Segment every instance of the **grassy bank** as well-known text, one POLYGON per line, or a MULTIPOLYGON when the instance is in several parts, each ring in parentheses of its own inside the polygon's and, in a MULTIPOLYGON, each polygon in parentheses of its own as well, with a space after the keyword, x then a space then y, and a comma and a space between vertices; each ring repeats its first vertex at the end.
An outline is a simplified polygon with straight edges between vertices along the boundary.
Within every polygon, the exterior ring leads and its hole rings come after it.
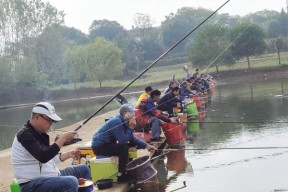
MULTIPOLYGON (((184 63, 170 66, 157 67, 157 63, 153 68, 150 69, 130 86, 132 88, 143 87, 149 84, 157 84, 163 82, 168 82, 172 79, 175 74, 175 79, 182 79, 186 76, 183 70, 183 65, 190 65, 190 71, 194 73, 194 70, 189 63, 184 63)), ((267 54, 259 56, 251 57, 250 60, 251 69, 255 71, 258 69, 269 68, 274 67, 272 68, 277 68, 281 67, 279 64, 277 53, 272 54, 267 54)), ((235 64, 229 66, 225 65, 218 64, 219 73, 220 72, 226 71, 226 73, 230 70, 232 74, 234 71, 246 69, 248 68, 247 60, 242 59, 235 64)), ((136 74, 135 76, 125 80, 112 80, 102 82, 102 87, 122 88, 131 82, 131 81, 138 76, 136 74)), ((99 82, 86 82, 84 83, 77 83, 76 85, 77 89, 86 88, 91 89, 95 89, 99 88, 99 82)), ((66 85, 56 86, 49 89, 52 91, 63 90, 74 90, 74 84, 68 84, 66 85)), ((282 67, 288 64, 288 52, 282 52, 281 55, 281 59, 282 67)), ((209 69, 201 69, 201 73, 211 73, 215 74, 216 70, 216 64, 212 64, 209 69)))

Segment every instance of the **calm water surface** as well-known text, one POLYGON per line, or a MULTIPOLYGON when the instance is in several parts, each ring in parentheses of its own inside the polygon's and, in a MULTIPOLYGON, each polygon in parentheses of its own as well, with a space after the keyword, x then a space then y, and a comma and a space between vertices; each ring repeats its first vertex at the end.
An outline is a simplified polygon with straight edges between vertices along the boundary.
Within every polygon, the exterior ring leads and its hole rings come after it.
MULTIPOLYGON (((215 93, 211 100, 211 104, 206 108, 207 116, 205 120, 200 124, 200 128, 187 133, 186 150, 182 151, 172 151, 157 163, 155 167, 158 171, 158 177, 160 184, 155 186, 151 185, 147 188, 140 191, 170 191, 180 188, 179 191, 212 192, 218 191, 223 192, 265 192, 288 191, 288 149, 236 149, 216 150, 220 148, 282 147, 288 147, 288 80, 283 80, 249 85, 217 86, 215 93), (182 188, 184 180, 188 187, 182 188), (192 150, 194 149, 204 149, 202 150, 192 150)), ((69 102, 54 103, 59 114, 64 120, 60 123, 55 125, 55 129, 66 126, 84 119, 88 117, 96 111, 106 100, 89 99, 69 102)), ((29 107, 10 109, 0 111, 0 140, 1 148, 3 149, 11 146, 12 139, 21 124, 29 118, 30 113, 32 106, 29 107)), ((119 104, 116 101, 111 103, 103 112, 118 108, 119 104)))
POLYGON ((265 192, 288 191, 288 184, 287 180, 288 176, 288 100, 288 85, 287 81, 276 81, 263 84, 237 86, 229 87, 218 87, 210 105, 207 107, 207 118, 200 125, 200 130, 187 134, 194 139, 186 141, 186 149, 212 149, 210 150, 196 150, 174 151, 156 165, 158 169, 158 177, 160 185, 152 190, 155 191, 172 191, 180 187, 179 191, 214 192, 251 192, 265 192), (221 148, 250 148, 253 147, 287 147, 287 149, 237 149, 215 150, 221 148), (183 181, 186 181, 187 187, 183 188, 183 181))

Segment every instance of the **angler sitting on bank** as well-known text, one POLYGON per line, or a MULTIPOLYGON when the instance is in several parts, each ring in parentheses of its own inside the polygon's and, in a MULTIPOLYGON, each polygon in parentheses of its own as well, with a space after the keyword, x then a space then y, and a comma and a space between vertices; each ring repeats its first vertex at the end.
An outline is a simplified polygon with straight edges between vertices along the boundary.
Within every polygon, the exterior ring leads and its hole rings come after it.
POLYGON ((150 140, 151 141, 160 141, 161 129, 161 122, 160 120, 167 122, 173 123, 177 123, 175 119, 171 118, 170 119, 163 115, 162 115, 160 110, 158 110, 156 105, 154 104, 159 102, 161 93, 159 90, 154 90, 150 93, 150 97, 147 99, 142 100, 140 104, 136 107, 138 109, 136 113, 136 117, 137 123, 139 126, 146 127, 144 126, 148 124, 150 129, 151 126, 152 136, 150 140))
POLYGON ((113 117, 104 124, 94 133, 92 141, 92 148, 95 155, 114 156, 119 156, 118 177, 118 183, 130 183, 135 181, 135 179, 130 177, 126 174, 126 165, 128 161, 128 153, 129 147, 137 146, 138 148, 147 149, 150 151, 157 150, 154 146, 148 144, 136 138, 133 133, 136 125, 135 116, 135 109, 129 104, 125 104, 120 107, 119 114, 113 117))
POLYGON ((135 105, 135 107, 139 105, 143 99, 144 99, 149 97, 152 90, 153 90, 151 86, 147 86, 145 89, 145 92, 140 95, 135 105))
POLYGON ((52 124, 62 120, 55 112, 55 108, 49 103, 45 102, 41 102, 36 104, 32 110, 31 118, 24 124, 15 137, 12 146, 12 162, 14 175, 16 180, 19 184, 22 192, 28 192, 37 191, 46 192, 55 191, 59 192, 70 191, 78 191, 78 179, 81 178, 90 179, 91 175, 88 166, 84 165, 73 166, 60 170, 58 168, 56 164, 71 158, 80 158, 80 150, 76 149, 66 152, 61 153, 60 150, 63 147, 64 143, 72 140, 76 133, 75 131, 63 133, 55 143, 51 144, 50 143, 49 135, 47 133, 52 125, 52 124))
POLYGON ((172 90, 166 94, 159 100, 157 108, 162 111, 166 111, 170 114, 172 114, 174 113, 173 108, 179 108, 181 111, 181 101, 179 97, 178 97, 180 93, 180 90, 178 86, 172 88, 172 90))

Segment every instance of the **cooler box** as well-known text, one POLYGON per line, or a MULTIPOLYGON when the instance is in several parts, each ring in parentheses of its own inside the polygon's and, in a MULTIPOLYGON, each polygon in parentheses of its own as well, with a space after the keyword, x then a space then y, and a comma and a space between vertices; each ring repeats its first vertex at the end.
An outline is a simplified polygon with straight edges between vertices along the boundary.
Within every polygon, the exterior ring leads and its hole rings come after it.
POLYGON ((113 182, 117 182, 118 164, 116 161, 118 160, 112 159, 116 157, 110 157, 106 158, 96 159, 96 157, 94 157, 89 160, 92 180, 94 182, 98 181, 100 179, 113 179, 113 182))

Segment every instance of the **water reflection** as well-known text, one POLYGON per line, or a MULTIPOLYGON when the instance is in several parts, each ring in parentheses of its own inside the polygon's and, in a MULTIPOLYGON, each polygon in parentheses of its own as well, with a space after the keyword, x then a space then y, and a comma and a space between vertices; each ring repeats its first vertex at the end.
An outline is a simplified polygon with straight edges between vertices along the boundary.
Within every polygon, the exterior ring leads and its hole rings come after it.
POLYGON ((162 152, 167 154, 155 161, 153 166, 157 170, 157 174, 158 182, 149 181, 144 183, 140 185, 135 186, 133 190, 130 191, 138 191, 149 192, 153 191, 158 192, 165 192, 168 186, 172 183, 176 181, 179 175, 184 173, 193 176, 193 169, 191 163, 186 160, 185 155, 185 148, 183 148, 183 145, 173 145, 170 149, 172 150, 168 152, 162 152))

